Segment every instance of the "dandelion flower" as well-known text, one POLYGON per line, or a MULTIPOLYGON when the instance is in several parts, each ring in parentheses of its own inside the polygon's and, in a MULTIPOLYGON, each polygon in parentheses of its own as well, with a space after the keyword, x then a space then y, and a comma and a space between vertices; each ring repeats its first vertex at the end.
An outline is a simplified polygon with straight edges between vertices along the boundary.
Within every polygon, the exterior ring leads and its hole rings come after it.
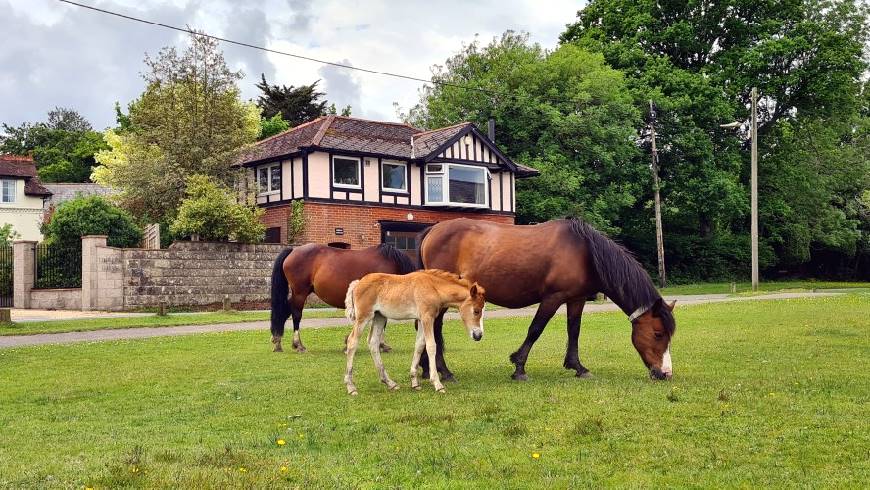
POLYGON ((534 459, 538 459, 540 458, 540 454, 536 452, 534 453, 532 453, 531 456, 534 459))
POLYGON ((288 471, 288 470, 287 466, 281 466, 280 469, 281 472, 284 473, 288 471))
POLYGON ((247 471, 248 470, 244 467, 240 467, 239 470, 242 473, 246 473, 247 471))
POLYGON ((287 442, 283 439, 277 439, 276 444, 279 446, 284 446, 286 443, 287 442))

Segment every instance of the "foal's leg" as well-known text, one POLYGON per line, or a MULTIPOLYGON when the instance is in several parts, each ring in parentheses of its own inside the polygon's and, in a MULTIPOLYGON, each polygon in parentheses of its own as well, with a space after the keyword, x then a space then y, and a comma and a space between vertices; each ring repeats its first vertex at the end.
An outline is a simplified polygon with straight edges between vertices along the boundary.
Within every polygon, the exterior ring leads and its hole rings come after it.
POLYGON ((410 371, 411 387, 416 390, 420 390, 420 384, 418 378, 418 370, 420 363, 421 356, 425 349, 425 339, 423 334, 423 330, 419 325, 419 320, 418 325, 414 350, 413 353, 410 371))
POLYGON ((378 313, 376 313, 373 320, 371 331, 369 338, 369 349, 380 378, 381 382, 385 384, 390 390, 397 390, 400 386, 389 378, 380 355, 380 347, 382 343, 384 330, 387 320, 386 318, 378 313))
MULTIPOLYGON (((436 344, 436 366, 443 382, 455 382, 456 380, 453 374, 447 366, 444 357, 445 344, 443 334, 443 318, 448 309, 443 309, 435 319, 434 324, 434 332, 436 344)), ((423 377, 429 377, 427 364, 423 363, 423 377)))
POLYGON ((510 361, 515 364, 515 371, 512 375, 512 379, 523 381, 527 379, 524 367, 529 353, 533 345, 540 336, 549 321, 555 313, 560 305, 558 302, 545 300, 539 306, 530 326, 525 340, 518 350, 509 356, 510 361))
POLYGON ((292 345, 295 350, 300 353, 305 353, 306 349, 302 343, 300 335, 300 324, 306 299, 307 299, 309 293, 294 293, 291 299, 291 313, 294 331, 292 345))
POLYGON ((436 346, 432 319, 425 319, 421 321, 429 363, 430 379, 436 391, 442 393, 446 390, 441 382, 440 376, 436 367, 436 362, 435 358, 436 346))
POLYGON ((344 379, 347 389, 348 394, 353 395, 357 395, 357 390, 353 382, 353 361, 359 338, 366 324, 370 322, 371 318, 370 315, 366 317, 358 316, 347 339, 347 356, 346 373, 344 379))
POLYGON ((580 363, 578 349, 582 313, 585 305, 585 299, 579 301, 567 303, 567 332, 568 336, 566 353, 563 365, 566 369, 575 369, 577 377, 591 377, 591 372, 580 363))

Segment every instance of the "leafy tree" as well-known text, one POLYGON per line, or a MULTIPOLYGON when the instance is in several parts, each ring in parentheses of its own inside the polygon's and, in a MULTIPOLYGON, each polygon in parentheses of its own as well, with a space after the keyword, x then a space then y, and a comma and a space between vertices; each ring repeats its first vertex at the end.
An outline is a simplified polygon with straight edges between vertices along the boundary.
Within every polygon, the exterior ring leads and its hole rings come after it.
POLYGON ((195 235, 202 239, 212 241, 224 241, 230 239, 247 243, 261 242, 264 238, 265 228, 260 219, 264 211, 254 205, 248 205, 238 202, 236 193, 207 176, 196 175, 189 177, 187 185, 187 196, 182 203, 177 217, 170 227, 171 232, 177 236, 188 237, 195 235))
POLYGON ((119 119, 121 129, 106 132, 106 140, 112 149, 98 153, 97 159, 102 165, 95 169, 92 177, 95 181, 119 190, 118 200, 140 219, 156 221, 174 217, 184 195, 186 177, 196 174, 207 175, 228 186, 238 178, 238 172, 231 164, 239 149, 255 140, 260 132, 260 111, 254 104, 241 102, 237 82, 243 75, 229 69, 215 40, 192 34, 189 47, 180 55, 173 47, 163 48, 155 59, 146 55, 145 63, 148 70, 143 76, 146 82, 146 89, 140 97, 129 105, 129 124, 125 130, 124 118, 119 119))
POLYGON ((20 234, 15 230, 11 224, 8 223, 0 226, 0 246, 6 247, 11 245, 13 241, 14 241, 20 238, 20 234))
POLYGON ((92 130, 90 125, 83 117, 73 110, 62 108, 57 108, 48 113, 48 122, 24 123, 16 127, 4 123, 3 131, 7 136, 0 136, 0 153, 20 154, 33 156, 41 179, 45 182, 88 182, 92 169, 96 163, 94 154, 107 148, 101 134, 92 130))
POLYGON ((258 139, 264 139, 287 130, 290 126, 288 122, 284 120, 281 114, 278 113, 270 118, 262 117, 260 123, 260 134, 258 139))
POLYGON ((49 221, 42 226, 42 232, 45 237, 46 242, 74 248, 80 247, 81 237, 85 235, 108 235, 107 245, 118 247, 137 247, 142 238, 142 232, 135 222, 134 218, 127 212, 99 196, 86 196, 73 199, 60 204, 49 221))
POLYGON ((404 117, 415 125, 432 128, 469 120, 484 128, 490 116, 496 120, 496 139, 512 158, 541 170, 541 177, 518 181, 518 222, 542 221, 572 215, 581 215, 604 230, 617 231, 622 210, 635 204, 635 198, 648 183, 649 175, 646 165, 637 161, 636 126, 640 124, 639 112, 635 110, 621 74, 605 65, 602 56, 568 44, 549 54, 536 44, 530 44, 527 35, 509 32, 484 47, 476 40, 435 70, 434 80, 476 87, 482 91, 441 84, 423 88, 420 103, 404 117))
MULTIPOLYGON (((857 252, 861 234, 856 232, 862 208, 856 203, 867 184, 866 147, 857 146, 860 79, 866 68, 862 53, 867 40, 867 7, 850 0, 810 0, 766 3, 743 0, 708 2, 663 2, 616 0, 594 0, 578 13, 578 20, 563 33, 561 41, 602 53, 610 65, 626 73, 626 81, 639 109, 653 98, 660 108, 658 130, 662 172, 666 250, 670 263, 683 267, 682 276, 704 277, 728 267, 694 267, 703 256, 732 266, 732 271, 747 269, 734 254, 717 245, 722 237, 744 237, 748 232, 748 144, 745 134, 721 130, 719 124, 737 119, 747 121, 750 87, 757 86, 762 96, 759 106, 761 261, 763 267, 795 270, 822 249, 848 257, 857 252)), ((626 215, 624 240, 646 257, 653 234, 646 195, 632 214, 626 215)))
POLYGON ((339 113, 334 103, 332 103, 327 109, 326 113, 330 115, 339 115, 346 117, 352 116, 352 106, 348 105, 341 109, 340 115, 339 113))
POLYGON ((326 95, 322 92, 317 91, 318 80, 309 85, 303 85, 298 87, 281 85, 271 85, 265 80, 265 75, 261 73, 261 81, 255 85, 263 92, 256 102, 261 109, 264 117, 271 118, 277 114, 281 114, 283 119, 292 127, 312 120, 327 113, 327 102, 321 99, 326 95))

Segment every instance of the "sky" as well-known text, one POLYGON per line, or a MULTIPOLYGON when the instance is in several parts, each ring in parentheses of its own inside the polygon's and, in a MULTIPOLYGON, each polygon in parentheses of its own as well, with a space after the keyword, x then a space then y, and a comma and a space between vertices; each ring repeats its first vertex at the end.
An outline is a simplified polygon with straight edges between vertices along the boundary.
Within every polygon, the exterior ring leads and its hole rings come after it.
MULTIPOLYGON (((428 79, 433 65, 440 64, 476 38, 485 44, 508 29, 528 32, 532 41, 553 49, 566 24, 573 21, 583 1, 455 0, 431 1, 245 0, 77 0, 81 3, 175 26, 188 26, 225 38, 345 64, 428 79)), ((41 121, 54 106, 76 109, 98 129, 115 125, 114 101, 125 107, 143 91, 144 54, 156 54, 162 46, 184 46, 188 35, 160 27, 133 22, 51 0, 0 0, 0 122, 16 125, 26 121, 41 121)), ((388 121, 397 119, 394 103, 405 110, 417 102, 422 83, 363 73, 231 45, 221 45, 229 65, 246 73, 239 85, 244 99, 255 99, 260 91, 254 86, 263 72, 270 83, 299 86, 320 79, 320 87, 337 107, 352 106, 353 116, 388 121)))

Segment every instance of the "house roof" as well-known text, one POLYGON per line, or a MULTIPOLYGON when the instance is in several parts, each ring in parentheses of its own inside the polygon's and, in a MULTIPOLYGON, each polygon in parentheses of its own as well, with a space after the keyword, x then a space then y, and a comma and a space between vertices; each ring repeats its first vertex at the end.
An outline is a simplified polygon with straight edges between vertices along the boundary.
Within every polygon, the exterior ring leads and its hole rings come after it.
POLYGON ((85 196, 96 195, 105 196, 113 194, 115 192, 112 188, 106 187, 96 183, 47 183, 43 185, 53 194, 49 202, 54 205, 73 199, 79 196, 85 196))
POLYGON ((52 195, 51 191, 44 187, 39 180, 35 164, 31 156, 11 155, 0 155, 0 177, 11 177, 25 179, 25 184, 24 189, 25 195, 43 197, 47 197, 52 195))
MULTIPOLYGON (((374 154, 401 159, 427 159, 442 146, 461 133, 475 127, 471 122, 465 122, 452 126, 426 131, 401 123, 383 122, 333 115, 319 117, 314 120, 265 139, 244 150, 236 160, 236 164, 243 165, 276 159, 295 153, 307 148, 313 148, 374 154)), ((519 176, 528 176, 537 175, 538 171, 529 167, 515 164, 505 157, 511 165, 516 165, 519 176)))

